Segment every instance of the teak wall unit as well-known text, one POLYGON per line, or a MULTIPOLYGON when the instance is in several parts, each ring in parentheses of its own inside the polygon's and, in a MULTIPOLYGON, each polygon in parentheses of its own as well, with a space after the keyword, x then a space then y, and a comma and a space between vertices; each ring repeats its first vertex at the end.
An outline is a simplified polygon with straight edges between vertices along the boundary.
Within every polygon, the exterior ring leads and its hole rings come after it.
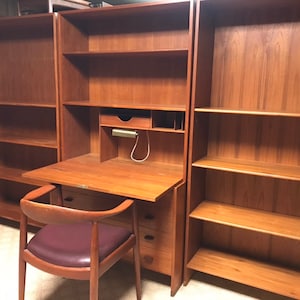
POLYGON ((18 17, 4 17, 0 19, 0 54, 1 58, 0 79, 0 216, 6 218, 19 221, 19 199, 27 192, 42 183, 27 179, 20 176, 23 172, 56 162, 60 158, 58 128, 58 97, 56 61, 55 22, 53 14, 18 17))
MULTIPOLYGON (((139 210, 140 226, 141 261, 143 267, 171 276, 171 294, 174 295, 182 281, 183 261, 186 165, 189 119, 191 71, 193 32, 193 2, 187 1, 160 1, 162 2, 133 5, 126 5, 79 11, 61 12, 58 17, 61 113, 62 117, 62 160, 78 157, 80 163, 91 162, 108 164, 113 168, 127 169, 123 176, 131 176, 133 184, 142 174, 152 169, 162 174, 166 172, 179 177, 179 183, 154 203, 142 195, 136 195, 139 210), (133 162, 130 158, 135 139, 113 136, 111 130, 115 129, 137 130, 140 139, 133 157, 143 159, 147 153, 147 133, 150 141, 150 156, 144 163, 133 162)), ((101 206, 101 195, 88 191, 88 187, 80 186, 78 191, 68 188, 64 189, 64 198, 70 201, 68 205, 76 205, 81 202, 80 197, 86 199, 85 205, 101 206)), ((112 184, 107 193, 115 193, 114 188, 112 184)), ((126 218, 118 221, 127 222, 126 218)), ((149 189, 145 181, 145 189, 149 189)))
POLYGON ((192 101, 190 149, 189 158, 185 284, 194 270, 211 274, 294 298, 300 299, 300 137, 300 7, 298 1, 232 1, 198 1, 196 16, 194 70, 192 101))

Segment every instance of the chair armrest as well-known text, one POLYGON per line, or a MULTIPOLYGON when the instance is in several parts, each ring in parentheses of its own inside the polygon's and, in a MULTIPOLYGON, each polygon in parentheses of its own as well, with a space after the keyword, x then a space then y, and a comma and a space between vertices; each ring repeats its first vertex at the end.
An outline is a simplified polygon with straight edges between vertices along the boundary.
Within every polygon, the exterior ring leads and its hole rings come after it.
POLYGON ((53 185, 49 184, 38 188, 32 191, 31 191, 24 196, 23 199, 25 199, 29 201, 32 201, 37 199, 57 189, 57 187, 53 185))
POLYGON ((46 194, 55 190, 57 188, 53 185, 46 185, 30 192, 23 197, 20 202, 21 211, 26 215, 32 219, 41 223, 48 224, 58 224, 80 222, 97 222, 102 219, 110 217, 119 214, 129 208, 134 202, 135 200, 127 199, 122 202, 117 206, 113 208, 108 210, 98 211, 90 211, 82 210, 54 205, 43 203, 33 202, 38 198, 46 194))

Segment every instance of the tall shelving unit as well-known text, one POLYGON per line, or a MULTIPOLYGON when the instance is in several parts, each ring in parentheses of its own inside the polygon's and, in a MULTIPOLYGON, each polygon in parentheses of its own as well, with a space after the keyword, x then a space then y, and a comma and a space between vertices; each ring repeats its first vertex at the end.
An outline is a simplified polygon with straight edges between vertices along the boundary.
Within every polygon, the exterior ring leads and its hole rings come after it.
POLYGON ((300 46, 300 7, 297 1, 216 1, 197 1, 195 41, 194 72, 192 95, 191 131, 189 161, 185 269, 185 285, 189 280, 193 271, 199 271, 263 289, 293 298, 300 299, 300 202, 300 141, 299 137, 300 121, 300 92, 299 88, 300 62, 299 52, 300 46))
POLYGON ((18 202, 25 193, 42 183, 23 178, 21 173, 59 161, 60 157, 58 127, 58 99, 56 59, 55 24, 54 15, 38 15, 19 17, 4 17, 0 19, 0 54, 2 58, 0 72, 0 216, 6 218, 19 221, 19 207, 18 202))
MULTIPOLYGON (((179 179, 179 183, 155 203, 136 195, 138 200, 141 256, 141 262, 143 267, 171 276, 171 295, 175 294, 182 281, 183 261, 185 192, 187 146, 188 138, 193 31, 193 1, 162 1, 150 3, 126 5, 79 11, 60 12, 58 20, 59 40, 60 89, 62 121, 62 160, 76 158, 81 163, 94 161, 122 170, 127 169, 133 181, 141 174, 151 172, 170 174, 179 179), (134 146, 134 139, 112 135, 112 129, 137 131, 140 138, 133 156, 137 159, 143 159, 147 153, 148 136, 150 143, 150 154, 147 160, 141 163, 130 160, 130 154, 134 146)), ((78 194, 86 199, 86 205, 101 206, 100 196, 82 188, 78 191, 66 188, 64 197, 69 200, 69 206, 80 202, 78 194)), ((127 218, 118 221, 127 223, 127 218)))

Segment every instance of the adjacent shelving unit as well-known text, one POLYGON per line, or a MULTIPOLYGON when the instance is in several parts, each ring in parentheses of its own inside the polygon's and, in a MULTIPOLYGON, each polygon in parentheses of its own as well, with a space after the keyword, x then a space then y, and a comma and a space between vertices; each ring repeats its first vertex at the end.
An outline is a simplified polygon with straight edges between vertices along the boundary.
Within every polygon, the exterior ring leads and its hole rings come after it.
MULTIPOLYGON (((184 218, 187 148, 188 140, 192 54, 194 2, 185 1, 165 1, 106 7, 88 10, 61 12, 58 18, 59 44, 60 88, 62 131, 62 160, 79 158, 84 165, 84 160, 95 157, 108 168, 127 168, 129 178, 139 178, 142 174, 147 178, 147 172, 151 172, 150 178, 158 169, 159 174, 172 174, 180 182, 151 206, 143 195, 137 196, 139 209, 142 213, 140 224, 141 258, 143 267, 169 275, 171 279, 171 294, 174 295, 181 284, 183 268, 184 218), (131 131, 133 136, 137 133, 139 140, 133 156, 138 161, 146 157, 149 147, 151 155, 141 163, 131 160, 131 153, 136 139, 113 135, 113 129, 131 131)), ((72 200, 69 205, 79 202, 78 195, 66 192, 64 198, 72 200)), ((101 200, 93 201, 94 195, 86 196, 86 203, 93 202, 93 206, 100 205, 101 200)))
POLYGON ((300 62, 299 57, 300 37, 300 7, 296 1, 201 1, 197 2, 194 64, 188 182, 188 188, 185 269, 185 285, 189 280, 193 271, 199 271, 263 289, 296 299, 300 299, 300 238, 299 234, 300 222, 300 142, 299 138, 300 118, 300 101, 299 84, 300 62))
POLYGON ((4 58, 1 63, 0 76, 0 216, 17 221, 19 220, 19 199, 34 186, 43 183, 37 181, 26 179, 21 176, 23 172, 56 162, 60 159, 58 128, 58 98, 56 66, 56 45, 54 37, 55 33, 55 20, 52 14, 46 15, 37 15, 18 17, 5 17, 0 19, 0 55, 4 58))

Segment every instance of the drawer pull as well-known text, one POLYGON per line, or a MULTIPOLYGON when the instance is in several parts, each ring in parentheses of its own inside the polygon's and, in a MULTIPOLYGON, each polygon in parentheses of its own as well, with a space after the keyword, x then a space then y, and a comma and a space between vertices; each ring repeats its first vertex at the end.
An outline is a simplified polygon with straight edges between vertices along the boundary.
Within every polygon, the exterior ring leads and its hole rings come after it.
POLYGON ((152 264, 153 262, 153 257, 148 255, 145 255, 143 258, 145 263, 148 264, 152 264))
POLYGON ((71 202, 74 200, 73 197, 67 196, 69 197, 65 197, 64 200, 64 201, 71 202))
POLYGON ((147 214, 143 217, 147 220, 153 220, 154 218, 155 217, 151 214, 147 214))
POLYGON ((154 240, 154 236, 152 235, 146 235, 145 234, 144 239, 148 241, 153 241, 154 240))

